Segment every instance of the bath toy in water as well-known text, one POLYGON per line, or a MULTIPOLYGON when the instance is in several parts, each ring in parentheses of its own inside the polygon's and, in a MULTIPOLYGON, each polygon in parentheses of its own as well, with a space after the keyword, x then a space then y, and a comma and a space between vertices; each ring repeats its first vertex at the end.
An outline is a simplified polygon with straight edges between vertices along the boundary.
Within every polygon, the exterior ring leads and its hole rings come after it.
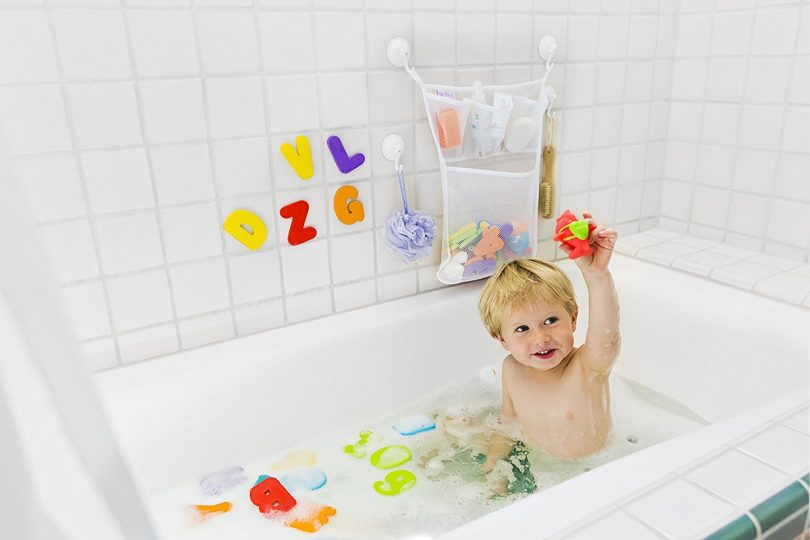
POLYGON ((272 477, 267 477, 253 486, 250 491, 250 499, 252 503, 258 507, 260 512, 265 513, 280 511, 285 512, 293 508, 298 503, 295 499, 277 479, 272 477))
POLYGON ((392 445, 380 449, 370 456, 370 461, 372 465, 380 469, 388 469, 396 467, 405 463, 412 459, 412 453, 408 447, 401 445, 392 445))
POLYGON ((189 508, 195 513, 195 517, 200 520, 204 520, 214 515, 229 512, 232 508, 232 503, 227 501, 212 505, 193 505, 189 508))
POLYGON ((435 429, 436 425, 434 421, 424 414, 419 413, 399 419, 392 426, 396 431, 403 435, 407 436, 435 429))
POLYGON ((279 478, 280 482, 290 491, 296 491, 304 489, 312 491, 320 489, 326 484, 327 480, 326 474, 318 468, 310 468, 289 473, 284 475, 279 478))
POLYGON ((384 481, 376 481, 373 485, 374 490, 381 495, 390 496, 395 496, 405 492, 413 488, 416 483, 416 477, 412 472, 405 470, 396 470, 387 474, 384 481))
POLYGON ((369 442, 377 442, 383 439, 380 435, 368 430, 364 430, 359 433, 359 439, 357 443, 344 446, 343 451, 347 454, 359 459, 360 459, 366 456, 368 451, 367 446, 369 442))
POLYGON ((249 479, 244 474, 244 469, 239 466, 235 466, 211 474, 200 480, 199 484, 202 491, 205 495, 213 496, 222 494, 226 490, 230 489, 247 481, 249 479))
POLYGON ((554 240, 570 248, 568 255, 569 259, 575 259, 583 256, 592 254, 592 249, 589 244, 588 239, 590 232, 596 228, 596 224, 590 223, 586 219, 579 220, 570 210, 566 210, 561 216, 557 218, 556 223, 554 240))
POLYGON ((327 524, 331 516, 336 515, 336 508, 326 505, 317 505, 315 508, 307 512, 305 516, 296 518, 286 524, 290 527, 306 532, 315 532, 320 529, 323 525, 327 524))
POLYGON ((316 464, 316 453, 306 450, 294 450, 287 454, 282 460, 271 465, 272 468, 278 470, 310 466, 316 464))

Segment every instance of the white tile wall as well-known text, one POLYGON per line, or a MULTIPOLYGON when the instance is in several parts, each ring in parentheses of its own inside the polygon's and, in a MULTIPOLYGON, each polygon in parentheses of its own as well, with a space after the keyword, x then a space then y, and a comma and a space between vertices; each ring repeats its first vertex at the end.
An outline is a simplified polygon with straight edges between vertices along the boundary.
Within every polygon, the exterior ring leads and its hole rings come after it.
MULTIPOLYGON (((601 220, 629 233, 661 225, 781 256, 805 252, 810 241, 810 142, 810 75, 809 7, 802 5, 728 6, 661 0, 642 2, 555 0, 423 0, 324 2, 314 0, 172 1, 137 0, 119 1, 58 0, 42 3, 0 1, 0 128, 16 158, 17 172, 50 253, 91 369, 101 369, 435 288, 439 248, 418 264, 402 264, 380 242, 380 228, 401 202, 391 165, 380 155, 381 140, 391 132, 405 138, 410 206, 441 216, 441 193, 437 160, 418 94, 408 76, 388 63, 384 50, 391 37, 405 35, 413 46, 415 63, 426 80, 452 84, 517 82, 542 75, 544 67, 534 51, 541 35, 554 34, 560 48, 551 81, 557 90, 558 209, 590 210, 601 220), (258 213, 268 227, 268 240, 258 252, 250 252, 221 229, 224 218, 239 207, 258 213), (278 216, 279 207, 301 198, 311 205, 307 224, 318 229, 317 239, 299 246, 288 246, 289 221, 278 216), (293 173, 277 149, 301 133, 310 139, 316 175, 305 183, 293 173), (366 219, 350 227, 337 221, 332 210, 333 193, 345 183, 358 188, 366 219), (339 135, 349 153, 363 152, 366 162, 346 176, 338 171, 325 143, 329 135, 339 135)), ((722 254, 692 256, 661 253, 697 270, 717 266, 722 254)), ((756 284, 776 296, 796 284, 764 280, 754 271, 756 284)), ((554 256, 549 223, 543 223, 538 253, 554 256)))

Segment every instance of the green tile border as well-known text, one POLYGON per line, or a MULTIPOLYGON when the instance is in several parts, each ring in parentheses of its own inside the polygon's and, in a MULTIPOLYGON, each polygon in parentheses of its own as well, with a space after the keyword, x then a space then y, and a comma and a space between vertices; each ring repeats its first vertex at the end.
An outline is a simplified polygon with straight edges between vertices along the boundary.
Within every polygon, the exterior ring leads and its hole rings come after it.
POLYGON ((762 528, 763 535, 768 531, 796 512, 808 505, 808 492, 802 484, 797 481, 751 509, 751 512, 759 522, 762 528))
POLYGON ((705 539, 707 540, 755 540, 758 536, 758 532, 755 524, 748 516, 744 514, 733 521, 724 527, 716 531, 705 539))

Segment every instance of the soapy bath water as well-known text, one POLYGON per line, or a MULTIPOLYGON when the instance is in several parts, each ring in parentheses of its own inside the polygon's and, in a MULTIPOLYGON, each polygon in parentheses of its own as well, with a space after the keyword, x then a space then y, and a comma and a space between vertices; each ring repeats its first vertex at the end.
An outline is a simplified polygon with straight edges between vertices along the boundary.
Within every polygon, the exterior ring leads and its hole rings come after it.
MULTIPOLYGON (((162 538, 169 540, 237 540, 301 538, 325 539, 387 539, 413 537, 419 535, 433 537, 526 497, 523 493, 494 497, 473 457, 477 452, 454 448, 443 430, 432 430, 409 436, 401 435, 390 427, 397 420, 416 413, 442 418, 453 417, 452 444, 488 431, 482 426, 493 423, 500 405, 500 391, 498 380, 483 380, 474 374, 434 395, 371 422, 318 434, 294 447, 251 463, 241 463, 246 481, 215 496, 203 494, 199 482, 201 478, 216 471, 200 471, 200 475, 187 483, 147 498, 147 504, 162 538), (314 491, 299 489, 293 492, 301 508, 326 504, 338 510, 320 530, 312 534, 284 526, 280 520, 263 516, 249 499, 249 491, 259 475, 283 476, 296 470, 273 468, 293 450, 306 450, 316 454, 316 467, 325 473, 328 480, 324 486, 314 491), (416 476, 416 486, 396 496, 382 496, 371 487, 393 470, 408 470, 416 476), (386 470, 375 468, 368 459, 376 450, 391 445, 405 445, 412 451, 413 459, 399 466, 386 470), (358 443, 361 430, 373 430, 382 440, 369 440, 364 458, 357 458, 343 452, 345 445, 358 443), (213 505, 225 501, 233 503, 231 511, 199 519, 187 508, 192 505, 213 505), (446 460, 421 458, 435 449, 443 449, 446 460), (465 433, 464 421, 472 425, 465 433)), ((542 451, 531 451, 528 457, 538 492, 620 457, 701 427, 701 423, 643 399, 623 380, 614 376, 611 381, 612 439, 608 446, 596 454, 577 460, 557 459, 542 451)))

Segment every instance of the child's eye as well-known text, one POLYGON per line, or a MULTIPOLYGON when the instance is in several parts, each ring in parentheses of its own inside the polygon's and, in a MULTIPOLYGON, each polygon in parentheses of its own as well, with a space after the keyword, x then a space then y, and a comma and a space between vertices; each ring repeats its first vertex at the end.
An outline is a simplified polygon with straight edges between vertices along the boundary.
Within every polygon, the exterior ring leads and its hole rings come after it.
POLYGON ((529 329, 527 325, 522 325, 516 328, 516 332, 520 332, 519 333, 528 331, 528 329, 529 329))
POLYGON ((553 316, 548 318, 544 321, 544 324, 549 325, 553 324, 558 321, 558 318, 553 316))

